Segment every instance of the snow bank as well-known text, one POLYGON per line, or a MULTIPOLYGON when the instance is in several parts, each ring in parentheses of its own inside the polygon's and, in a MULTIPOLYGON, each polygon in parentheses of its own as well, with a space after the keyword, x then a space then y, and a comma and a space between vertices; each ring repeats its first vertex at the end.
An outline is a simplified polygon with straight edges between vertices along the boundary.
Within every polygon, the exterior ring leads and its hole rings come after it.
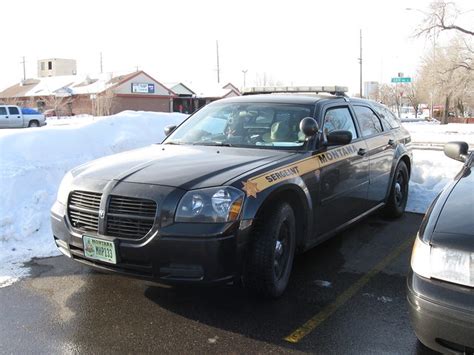
POLYGON ((34 129, 8 129, 0 130, 0 182, 2 198, 0 200, 0 287, 10 284, 17 278, 26 274, 27 270, 17 267, 34 257, 43 257, 57 254, 52 238, 49 219, 49 211, 55 199, 58 186, 65 173, 72 168, 85 162, 104 156, 162 141, 164 137, 163 128, 167 125, 180 123, 187 116, 180 114, 159 113, 126 111, 114 116, 98 118, 88 117, 48 120, 48 126, 34 129))
POLYGON ((460 170, 463 164, 445 156, 443 151, 437 150, 414 150, 413 155, 413 165, 409 189, 409 197, 406 209, 407 211, 419 213, 425 213, 431 203, 437 195, 455 176, 460 170))
POLYGON ((449 158, 443 154, 442 148, 445 143, 452 141, 464 141, 470 144, 472 150, 474 146, 474 124, 454 124, 440 125, 439 122, 412 122, 410 123, 402 123, 404 127, 409 130, 414 144, 413 163, 412 173, 409 190, 409 198, 407 206, 408 211, 413 212, 424 213, 436 196, 444 187, 448 182, 452 180, 462 167, 462 163, 449 158), (436 150, 423 150, 434 148, 436 150))
POLYGON ((465 141, 471 145, 474 145, 474 124, 467 124, 451 123, 446 125, 442 125, 438 123, 428 122, 411 122, 409 123, 403 123, 403 126, 410 131, 412 141, 418 144, 429 143, 427 144, 438 143, 443 144, 452 141, 465 141))

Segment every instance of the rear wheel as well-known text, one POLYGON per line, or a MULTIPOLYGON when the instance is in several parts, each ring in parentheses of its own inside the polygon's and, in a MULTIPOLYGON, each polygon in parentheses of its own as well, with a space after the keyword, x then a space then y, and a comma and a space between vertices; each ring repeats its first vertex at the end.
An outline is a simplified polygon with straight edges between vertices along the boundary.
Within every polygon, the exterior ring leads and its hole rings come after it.
POLYGON ((393 179, 389 197, 386 205, 384 210, 384 214, 388 217, 396 218, 401 216, 404 213, 407 202, 408 196, 408 191, 409 177, 408 170, 406 164, 402 161, 400 161, 395 171, 394 177, 393 179))
POLYGON ((280 296, 285 290, 288 284, 293 262, 295 252, 296 234, 296 229, 294 213, 290 205, 286 203, 277 206, 277 208, 265 211, 258 222, 256 228, 250 248, 243 279, 245 287, 251 291, 263 297, 275 298, 280 296))
POLYGON ((30 120, 28 127, 39 127, 39 122, 35 120, 31 121, 30 120))

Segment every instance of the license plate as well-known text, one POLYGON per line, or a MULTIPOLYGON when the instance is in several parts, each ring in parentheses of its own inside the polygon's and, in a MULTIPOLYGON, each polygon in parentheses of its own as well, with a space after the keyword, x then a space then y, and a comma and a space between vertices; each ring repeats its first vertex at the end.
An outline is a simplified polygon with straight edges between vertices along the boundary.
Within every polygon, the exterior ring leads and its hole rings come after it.
POLYGON ((87 236, 83 236, 84 252, 85 256, 89 258, 115 264, 117 263, 116 259, 116 255, 115 244, 112 242, 87 236))

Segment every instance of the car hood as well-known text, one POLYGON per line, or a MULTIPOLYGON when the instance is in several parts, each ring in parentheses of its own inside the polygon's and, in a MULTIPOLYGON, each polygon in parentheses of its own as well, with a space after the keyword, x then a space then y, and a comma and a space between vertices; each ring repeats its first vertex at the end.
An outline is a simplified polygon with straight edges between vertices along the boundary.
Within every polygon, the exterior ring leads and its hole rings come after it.
POLYGON ((173 145, 162 145, 158 144, 106 157, 90 162, 71 171, 76 179, 112 180, 136 183, 151 184, 177 187, 187 190, 221 185, 235 177, 262 166, 295 155, 291 152, 265 149, 255 149, 207 146, 173 145))
POLYGON ((446 200, 438 218, 431 240, 431 245, 438 245, 457 249, 474 251, 474 175, 471 168, 466 168, 462 176, 453 188, 451 192, 446 200))

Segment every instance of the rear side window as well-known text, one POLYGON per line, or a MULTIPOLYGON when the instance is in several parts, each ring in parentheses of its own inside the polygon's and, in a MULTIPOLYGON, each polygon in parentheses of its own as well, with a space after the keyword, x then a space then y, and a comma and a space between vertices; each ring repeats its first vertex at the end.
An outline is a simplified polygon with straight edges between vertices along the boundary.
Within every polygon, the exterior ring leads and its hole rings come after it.
POLYGON ((323 129, 326 135, 333 131, 339 130, 343 130, 350 131, 354 140, 358 137, 355 127, 353 119, 348 107, 340 107, 338 108, 333 108, 328 110, 325 115, 323 129))
POLYGON ((8 107, 9 111, 11 115, 19 114, 19 111, 17 107, 8 107))
POLYGON ((7 111, 5 107, 0 107, 0 115, 7 115, 7 111))
POLYGON ((370 108, 363 106, 354 106, 354 110, 356 114, 363 136, 369 136, 383 132, 383 129, 380 121, 374 112, 370 108))
POLYGON ((376 108, 378 112, 384 128, 386 130, 397 128, 401 127, 399 121, 396 117, 391 110, 384 106, 376 106, 376 108))

